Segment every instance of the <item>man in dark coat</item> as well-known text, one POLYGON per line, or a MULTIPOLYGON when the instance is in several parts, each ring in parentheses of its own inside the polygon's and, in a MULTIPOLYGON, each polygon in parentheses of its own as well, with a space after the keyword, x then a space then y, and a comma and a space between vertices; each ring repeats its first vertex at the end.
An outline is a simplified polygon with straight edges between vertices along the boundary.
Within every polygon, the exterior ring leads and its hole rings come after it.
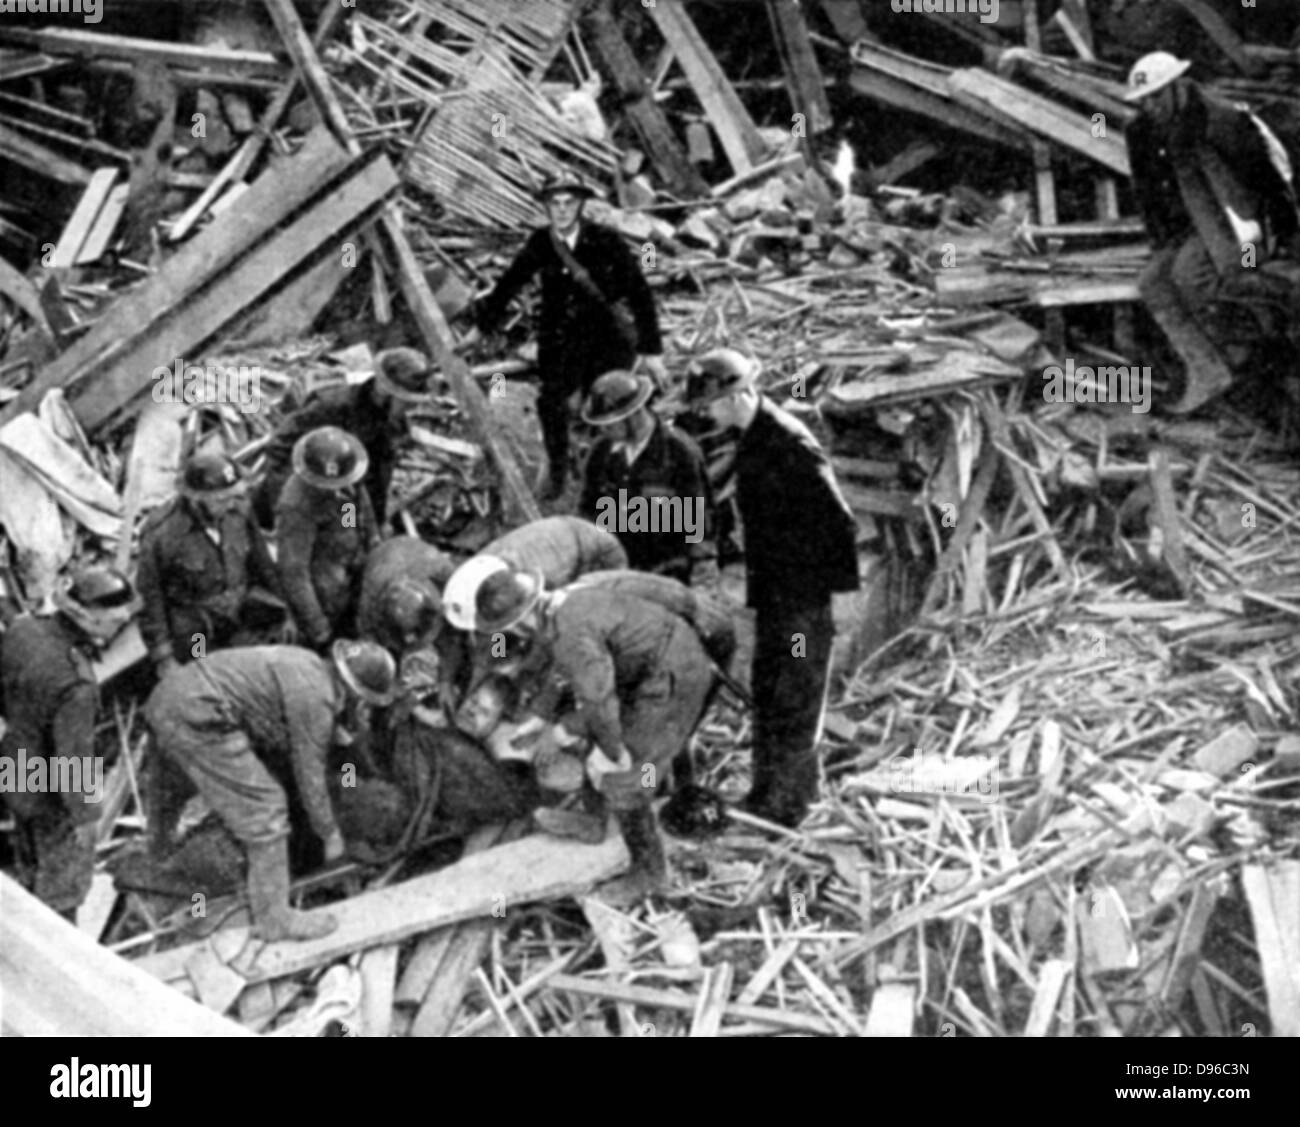
POLYGON ((349 693, 371 705, 383 707, 392 702, 397 672, 391 655, 374 643, 339 640, 332 649, 330 661, 297 646, 262 646, 223 650, 172 671, 153 691, 144 710, 157 748, 185 773, 247 852, 249 898, 256 930, 267 940, 317 938, 333 930, 337 922, 328 914, 307 914, 290 909, 288 847, 290 816, 283 779, 292 779, 314 831, 323 843, 326 863, 341 859, 346 847, 332 808, 326 781, 326 764, 349 693))
POLYGON ((141 634, 161 677, 173 666, 211 650, 253 643, 258 624, 286 616, 288 610, 278 599, 279 579, 262 533, 248 510, 242 481, 232 460, 218 453, 199 453, 188 459, 180 475, 178 496, 151 514, 142 531, 137 580, 142 598, 141 634))
POLYGON ((89 568, 77 574, 68 587, 55 596, 56 614, 20 616, 11 624, 0 647, 0 682, 8 726, 0 743, 0 792, 15 822, 20 875, 33 894, 72 922, 90 888, 103 791, 103 764, 95 757, 94 732, 99 698, 91 663, 129 621, 140 604, 128 580, 112 568, 89 568))
POLYGON ((358 485, 367 470, 367 454, 359 441, 351 433, 327 426, 303 436, 294 449, 294 471, 282 491, 276 510, 276 534, 281 584, 306 645, 319 650, 335 637, 352 634, 355 609, 367 555, 379 540, 368 492, 358 485))
POLYGON ((667 881, 667 867, 651 804, 656 789, 671 776, 672 760, 685 749, 703 713, 712 685, 712 665, 694 626, 664 607, 620 590, 581 585, 546 593, 540 577, 510 570, 491 575, 480 590, 476 609, 484 632, 509 632, 543 648, 572 690, 585 731, 595 745, 587 760, 587 775, 614 812, 631 857, 629 877, 604 893, 617 900, 633 899, 662 890, 667 881))
POLYGON ((311 396, 305 405, 281 420, 268 447, 266 473, 255 499, 255 514, 265 527, 271 526, 275 506, 292 471, 293 452, 298 440, 311 431, 328 426, 346 429, 360 440, 367 453, 369 470, 365 480, 374 514, 381 525, 386 521, 388 493, 399 445, 409 431, 407 412, 413 407, 430 401, 433 376, 426 356, 411 348, 395 348, 378 353, 374 378, 358 385, 348 385, 321 390, 311 396))
MULTIPOLYGON (((1199 338, 1201 351, 1217 350, 1229 366, 1242 364, 1249 352, 1247 341, 1260 333, 1252 318, 1243 323, 1233 305, 1245 301, 1267 317, 1269 305, 1286 308, 1290 286, 1270 270, 1271 260, 1288 251, 1293 259, 1300 250, 1300 218, 1282 144, 1261 119, 1242 106, 1225 101, 1183 76, 1190 64, 1163 51, 1140 58, 1131 71, 1126 99, 1140 107, 1140 116, 1125 130, 1136 198, 1155 252, 1139 278, 1140 293, 1161 324, 1173 324, 1180 336, 1199 338)), ((1225 389, 1229 376, 1227 365, 1212 373, 1202 365, 1191 366, 1183 399, 1171 409, 1189 411, 1225 389)))
POLYGON ((694 565, 717 557, 707 538, 711 524, 708 481, 703 455, 693 440, 653 413, 647 404, 655 389, 649 378, 615 370, 596 380, 583 412, 584 421, 604 432, 589 452, 578 513, 618 536, 627 553, 630 567, 690 583, 694 565))
POLYGON ((745 805, 755 814, 791 827, 801 821, 818 788, 819 766, 816 751, 824 710, 834 629, 830 595, 859 587, 855 520, 836 483, 825 453, 804 425, 763 397, 754 385, 759 365, 731 349, 719 349, 699 357, 692 366, 688 397, 719 425, 740 431, 735 465, 737 501, 743 526, 748 605, 756 610, 756 639, 751 688, 754 704, 753 786, 745 805))
POLYGON ((598 375, 615 368, 633 368, 639 355, 662 380, 662 345, 654 299, 636 261, 618 232, 583 220, 582 208, 594 189, 572 176, 562 175, 548 179, 541 192, 550 224, 533 232, 490 294, 475 304, 476 328, 487 333, 499 323, 509 302, 535 274, 541 275, 541 307, 538 323, 538 364, 541 386, 538 408, 549 464, 551 496, 562 492, 568 469, 569 433, 569 398, 576 392, 586 392, 598 375))

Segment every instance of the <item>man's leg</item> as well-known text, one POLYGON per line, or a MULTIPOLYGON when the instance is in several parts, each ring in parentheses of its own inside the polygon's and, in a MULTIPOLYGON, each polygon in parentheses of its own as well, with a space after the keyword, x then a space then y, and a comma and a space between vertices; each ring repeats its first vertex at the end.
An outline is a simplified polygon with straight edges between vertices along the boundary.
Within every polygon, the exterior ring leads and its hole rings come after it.
POLYGON ((71 922, 76 923, 76 912, 85 899, 91 887, 94 865, 94 848, 78 841, 75 823, 65 810, 51 806, 43 810, 31 827, 36 856, 35 878, 32 890, 35 896, 71 922))
POLYGON ((778 604, 758 608, 752 691, 754 702, 753 749, 753 786, 744 806, 752 813, 790 827, 799 824, 817 794, 820 771, 816 753, 827 693, 833 624, 829 599, 813 604, 778 604))
POLYGON ((569 424, 568 391, 556 380, 548 380, 544 377, 538 400, 538 410, 548 462, 549 484, 550 497, 558 496, 563 490, 567 476, 569 449, 569 424))

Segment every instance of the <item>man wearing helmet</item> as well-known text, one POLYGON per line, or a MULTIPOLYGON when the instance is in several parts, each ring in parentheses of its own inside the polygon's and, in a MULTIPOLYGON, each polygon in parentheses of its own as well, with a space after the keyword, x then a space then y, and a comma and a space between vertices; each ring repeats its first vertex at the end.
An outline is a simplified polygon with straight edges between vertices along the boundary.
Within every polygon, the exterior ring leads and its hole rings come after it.
POLYGON ((369 459, 360 441, 350 433, 335 427, 322 427, 303 436, 294 448, 293 471, 277 503, 276 537, 281 584, 306 643, 319 650, 335 637, 352 633, 355 607, 367 554, 379 539, 368 493, 358 484, 366 474, 369 459))
MULTIPOLYGON (((259 597, 266 619, 274 619, 280 583, 262 534, 248 509, 244 484, 233 461, 222 454, 200 452, 186 460, 178 480, 178 496, 151 514, 142 531, 137 579, 142 597, 141 634, 161 677, 173 666, 211 650, 252 643, 255 633, 249 594, 259 597)), ((282 620, 288 611, 281 602, 278 617, 282 620)))
POLYGON ((78 572, 54 597, 55 614, 22 615, 12 623, 0 646, 0 678, 7 707, 7 727, 0 748, 6 764, 44 762, 47 780, 58 777, 50 761, 57 757, 83 765, 80 793, 16 788, 4 794, 5 804, 14 818, 20 875, 35 896, 71 921, 90 888, 100 808, 84 765, 94 763, 94 735, 98 698, 91 662, 126 625, 140 605, 128 579, 113 568, 93 567, 78 572))
POLYGON ((585 422, 603 431, 588 455, 578 513, 617 534, 628 556, 630 567, 690 583, 694 566, 717 556, 708 545, 707 526, 711 526, 710 496, 703 454, 693 440, 656 415, 648 405, 655 388, 650 378, 613 370, 601 376, 592 387, 582 415, 585 422))
POLYGON ((855 520, 836 483, 826 455, 806 426, 762 396, 756 385, 758 363, 729 348, 708 352, 691 363, 687 397, 719 426, 740 432, 735 463, 737 503, 743 525, 748 605, 755 610, 756 636, 751 681, 754 702, 753 783, 746 805, 750 812, 784 825, 798 825, 818 791, 819 769, 816 748, 822 724, 834 628, 831 610, 831 593, 854 590, 859 586, 855 520))
POLYGON ((144 710, 158 750, 182 769, 248 853, 248 896, 256 930, 267 940, 316 938, 332 931, 337 923, 328 913, 302 913, 289 908, 288 840, 291 824, 285 788, 291 779, 329 863, 342 857, 345 847, 328 794, 326 773, 329 752, 340 736, 339 722, 350 699, 381 707, 395 699, 396 668, 392 656, 375 643, 337 640, 326 658, 296 646, 264 646, 223 650, 172 671, 153 691, 144 710))
POLYGON ((255 515, 269 528, 280 493, 292 470, 294 450, 298 441, 309 432, 326 426, 346 429, 360 440, 368 457, 367 489, 377 521, 385 524, 388 493, 399 444, 409 431, 408 411, 432 399, 435 376, 426 357, 417 350, 402 347, 382 351, 376 356, 374 377, 360 384, 335 387, 316 392, 304 406, 282 419, 267 449, 267 471, 256 496, 255 515))
MULTIPOLYGON (((1293 298, 1285 274, 1274 274, 1278 255, 1300 260, 1300 220, 1289 160, 1278 139, 1257 115, 1206 90, 1185 75, 1191 64, 1159 50, 1138 60, 1130 73, 1126 100, 1138 106, 1140 116, 1125 130, 1135 193, 1155 253, 1139 277, 1139 291, 1158 322, 1185 355, 1186 387, 1173 411, 1191 411, 1228 387, 1232 368, 1246 364, 1260 329, 1253 319, 1241 322, 1242 302, 1267 319, 1270 307, 1286 311, 1293 298), (1217 354, 1223 359, 1213 366, 1199 358, 1217 354)), ((1285 312, 1280 313, 1279 332, 1286 332, 1285 312)))
POLYGON ((538 322, 538 367, 541 384, 538 408, 549 465, 551 497, 563 491, 568 468, 570 396, 586 390, 599 375, 614 368, 632 369, 639 355, 660 382, 664 377, 660 331, 653 297, 636 260, 617 231, 583 220, 583 205, 596 193, 592 187, 569 173, 548 178, 539 192, 550 224, 533 232, 492 291, 475 304, 476 328, 487 333, 499 323, 509 302, 535 274, 541 276, 541 306, 538 322))

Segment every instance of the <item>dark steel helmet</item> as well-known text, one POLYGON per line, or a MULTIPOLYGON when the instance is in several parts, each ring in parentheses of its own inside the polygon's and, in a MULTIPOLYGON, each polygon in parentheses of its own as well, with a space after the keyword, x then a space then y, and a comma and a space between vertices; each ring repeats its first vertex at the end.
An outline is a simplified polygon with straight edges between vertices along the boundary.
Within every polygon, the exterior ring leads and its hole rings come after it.
POLYGON ((397 693, 397 669, 395 660, 389 652, 375 642, 340 639, 332 645, 331 656, 340 677, 351 692, 372 705, 385 706, 392 703, 397 693))
POLYGON ((633 414, 647 403, 655 391, 654 382, 647 377, 635 375, 623 370, 613 370, 602 375, 594 382, 582 412, 583 421, 594 426, 606 426, 620 421, 633 414))
POLYGON ((108 641, 123 629, 140 607, 140 601, 130 580, 116 568, 105 566, 91 566, 77 570, 53 596, 54 606, 85 633, 102 642, 108 641))
POLYGON ((543 592, 544 584, 541 572, 526 572, 511 570, 502 570, 489 575, 478 590, 476 601, 477 630, 481 633, 492 633, 508 629, 520 621, 537 603, 543 592))
POLYGON ((338 427, 322 427, 311 431, 298 440, 293 449, 293 471, 311 485, 324 490, 334 490, 353 485, 364 477, 369 467, 367 453, 360 440, 348 432, 338 427))
POLYGON ((394 583, 385 593, 380 609, 382 628, 385 634, 405 644, 405 639, 414 635, 422 638, 438 627, 441 621, 441 600, 432 585, 407 578, 403 578, 394 583))
POLYGON ((575 173, 567 169, 547 175, 537 193, 539 198, 544 201, 553 195, 562 192, 568 192, 587 199, 597 196, 596 188, 575 173))
POLYGON ((400 347, 380 352, 376 357, 375 382, 377 389, 404 402, 413 403, 427 402, 432 395, 434 375, 427 358, 424 354, 412 348, 400 347))
POLYGON ((756 359, 748 357, 735 349, 722 348, 709 351, 693 360, 688 370, 687 400, 693 405, 701 406, 730 395, 737 391, 749 389, 753 387, 761 366, 756 359))
POLYGON ((217 501, 238 495, 242 490, 242 478, 235 462, 224 454, 212 452, 199 452, 194 454, 185 462, 181 472, 178 488, 181 495, 194 500, 217 501))

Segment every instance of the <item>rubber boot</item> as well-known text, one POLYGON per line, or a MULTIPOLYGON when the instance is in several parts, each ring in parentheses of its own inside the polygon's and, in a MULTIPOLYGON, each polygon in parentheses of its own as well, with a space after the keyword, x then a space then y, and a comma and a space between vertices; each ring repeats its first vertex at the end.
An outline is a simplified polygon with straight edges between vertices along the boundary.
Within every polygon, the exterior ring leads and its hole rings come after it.
POLYGON ((268 941, 317 939, 337 929, 337 921, 332 914, 324 912, 304 913, 289 907, 289 891, 288 838, 282 837, 272 842, 248 843, 248 892, 254 923, 253 934, 268 941))
POLYGON ((614 905, 631 905, 648 896, 667 891, 669 885, 666 861, 653 810, 648 805, 630 810, 615 811, 617 821, 631 858, 630 870, 626 875, 601 886, 599 892, 600 898, 614 905))
POLYGON ((802 822, 810 804, 817 798, 819 777, 819 764, 815 749, 804 752, 787 753, 766 770, 755 770, 755 782, 750 794, 741 804, 741 809, 755 816, 788 828, 795 828, 802 822))

